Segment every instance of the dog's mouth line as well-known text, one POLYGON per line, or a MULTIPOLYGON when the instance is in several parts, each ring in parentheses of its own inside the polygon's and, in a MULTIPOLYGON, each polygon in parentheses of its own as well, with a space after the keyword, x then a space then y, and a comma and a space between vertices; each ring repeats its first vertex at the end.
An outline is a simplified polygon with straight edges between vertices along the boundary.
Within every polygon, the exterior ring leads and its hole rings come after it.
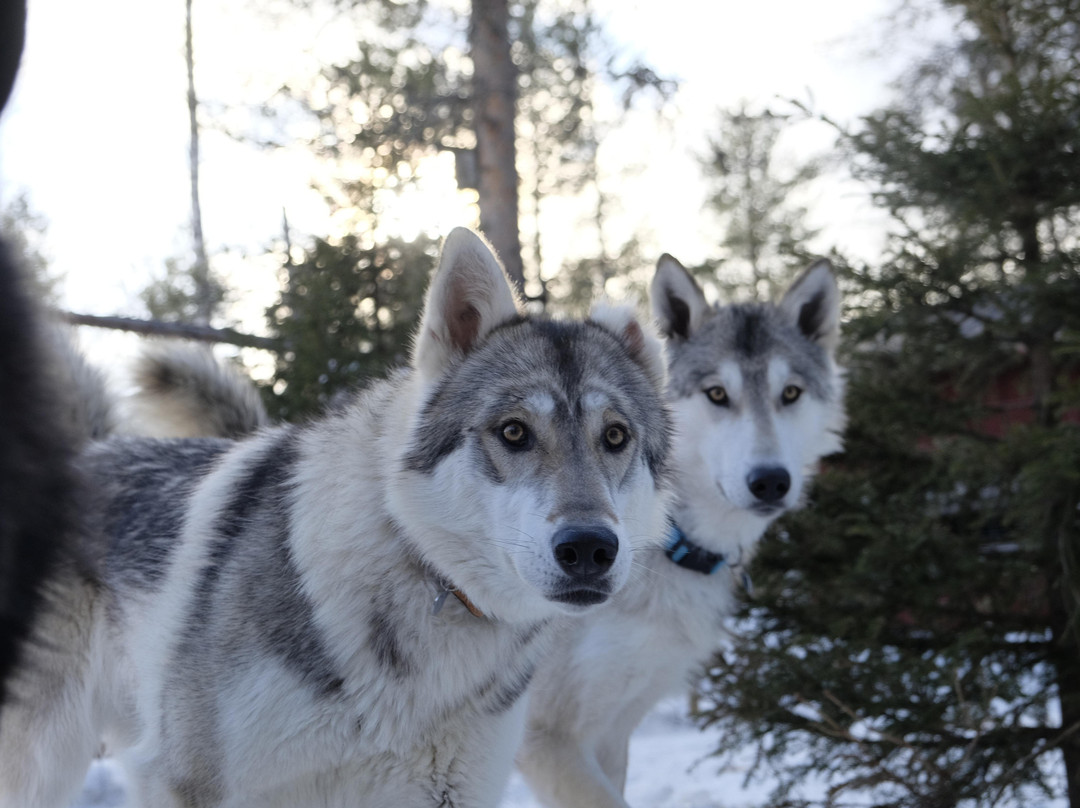
POLYGON ((753 504, 752 506, 748 509, 758 515, 765 516, 774 516, 786 510, 786 506, 782 503, 768 504, 753 504))
POLYGON ((584 606, 599 604, 607 600, 610 595, 610 591, 606 589, 600 589, 589 587, 580 587, 572 589, 566 589, 547 595, 549 600, 569 605, 584 606))

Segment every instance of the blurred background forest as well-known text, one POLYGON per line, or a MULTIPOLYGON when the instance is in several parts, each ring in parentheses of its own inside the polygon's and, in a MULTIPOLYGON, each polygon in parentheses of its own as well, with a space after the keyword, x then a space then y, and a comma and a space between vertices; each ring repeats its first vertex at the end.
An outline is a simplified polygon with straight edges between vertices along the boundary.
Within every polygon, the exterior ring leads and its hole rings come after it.
POLYGON ((850 420, 844 453, 828 460, 807 506, 772 529, 753 571, 754 588, 693 702, 698 723, 720 729, 719 758, 754 749, 752 776, 770 782, 766 806, 1080 806, 1080 0, 886 0, 821 9, 772 0, 753 13, 725 3, 461 0, 269 0, 259 3, 79 4, 72 0, 31 0, 27 55, 13 104, 0 126, 1 226, 41 282, 41 293, 79 327, 89 350, 112 360, 135 338, 103 337, 100 326, 205 339, 248 368, 278 418, 307 418, 336 394, 404 359, 441 236, 458 223, 484 229, 533 308, 580 313, 596 296, 642 293, 660 252, 678 255, 718 300, 772 297, 812 255, 830 255, 842 276, 850 420))

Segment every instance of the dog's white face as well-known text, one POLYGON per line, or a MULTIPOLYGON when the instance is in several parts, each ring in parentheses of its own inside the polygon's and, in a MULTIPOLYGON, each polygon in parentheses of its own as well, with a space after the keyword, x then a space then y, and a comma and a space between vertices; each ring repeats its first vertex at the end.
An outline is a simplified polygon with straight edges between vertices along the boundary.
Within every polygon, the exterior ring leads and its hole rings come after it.
POLYGON ((659 340, 646 334, 629 310, 603 310, 584 323, 519 318, 500 268, 479 241, 455 244, 452 235, 435 278, 413 360, 424 394, 404 442, 394 512, 428 561, 482 611, 500 619, 534 619, 559 613, 578 613, 606 600, 629 579, 634 550, 658 540, 666 509, 669 422, 663 399, 664 364, 659 340))
POLYGON ((591 388, 574 401, 554 386, 540 393, 531 385, 532 393, 514 403, 509 394, 501 407, 496 403, 505 390, 495 390, 493 405, 463 430, 468 436, 427 475, 418 475, 409 484, 429 505, 438 501, 442 523, 453 527, 430 553, 456 571, 455 584, 479 605, 484 599, 495 613, 577 613, 604 601, 626 583, 631 570, 633 552, 659 533, 659 516, 664 510, 660 482, 650 470, 641 434, 644 425, 614 391, 591 388))
POLYGON ((839 295, 828 262, 815 263, 792 286, 779 303, 708 306, 700 287, 678 262, 666 255, 659 263, 652 287, 653 310, 668 337, 669 393, 676 429, 673 451, 679 474, 679 497, 683 507, 698 514, 697 529, 719 530, 725 513, 735 512, 742 517, 768 521, 798 504, 819 458, 838 450, 843 422, 843 378, 833 359, 839 329, 839 295))
POLYGON ((700 487, 726 499, 733 506, 769 520, 800 503, 806 479, 821 456, 839 449, 838 438, 832 430, 833 408, 807 387, 807 382, 784 357, 772 357, 759 372, 747 370, 734 360, 718 362, 713 372, 700 376, 699 391, 671 402, 677 436, 672 450, 682 478, 702 480, 700 487))

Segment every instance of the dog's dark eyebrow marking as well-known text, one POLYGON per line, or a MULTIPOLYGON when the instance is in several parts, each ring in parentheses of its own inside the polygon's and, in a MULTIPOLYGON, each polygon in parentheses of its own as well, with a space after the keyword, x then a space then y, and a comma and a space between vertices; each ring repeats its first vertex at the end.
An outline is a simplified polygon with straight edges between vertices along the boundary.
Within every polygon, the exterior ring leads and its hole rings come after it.
POLYGON ((500 485, 505 483, 505 476, 498 469, 487 447, 483 441, 477 441, 475 445, 475 454, 479 467, 484 475, 496 485, 500 485))
POLYGON ((557 377, 562 380, 564 389, 573 390, 580 387, 582 371, 575 348, 583 337, 584 327, 574 323, 545 320, 537 323, 538 330, 546 337, 555 355, 557 377))
POLYGON ((451 419, 447 413, 459 411, 446 405, 444 399, 453 395, 451 388, 452 377, 448 376, 441 382, 424 407, 421 423, 411 438, 412 442, 403 462, 405 470, 426 474, 430 474, 442 460, 457 449, 463 440, 462 425, 458 421, 451 419))
POLYGON ((745 357, 754 357, 765 353, 769 348, 769 332, 764 319, 764 312, 757 307, 745 306, 734 308, 732 312, 735 323, 735 335, 734 348, 745 357))

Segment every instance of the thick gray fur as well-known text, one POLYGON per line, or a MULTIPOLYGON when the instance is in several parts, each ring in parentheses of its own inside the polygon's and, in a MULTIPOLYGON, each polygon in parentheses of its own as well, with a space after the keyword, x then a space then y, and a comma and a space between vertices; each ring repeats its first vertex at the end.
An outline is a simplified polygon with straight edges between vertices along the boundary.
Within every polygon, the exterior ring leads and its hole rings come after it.
POLYGON ((449 236, 427 300, 412 364, 311 425, 266 429, 244 441, 115 439, 95 444, 82 458, 82 469, 102 486, 84 521, 84 546, 99 563, 101 586, 74 572, 53 579, 48 607, 35 624, 36 650, 12 682, 12 700, 0 715, 0 807, 67 806, 102 738, 127 769, 133 805, 158 808, 433 807, 480 808, 497 804, 524 727, 524 694, 558 627, 615 595, 628 578, 633 559, 657 538, 668 501, 668 415, 662 400, 662 349, 627 311, 602 311, 586 324, 522 318, 505 276, 484 242, 460 229, 449 236), (619 552, 610 570, 581 582, 555 559, 554 536, 566 525, 599 527, 618 536, 619 552), (435 613, 435 598, 452 586, 483 613, 478 618, 453 596, 435 613), (508 445, 506 423, 526 426, 528 446, 508 445), (628 437, 616 450, 604 441, 614 424, 628 437))
POLYGON ((59 400, 63 422, 62 426, 68 434, 73 435, 77 445, 82 446, 91 441, 103 440, 115 432, 119 419, 115 398, 102 371, 87 361, 78 347, 75 335, 69 327, 52 323, 45 331, 49 352, 47 360, 41 364, 39 371, 50 377, 54 386, 65 393, 59 400))

